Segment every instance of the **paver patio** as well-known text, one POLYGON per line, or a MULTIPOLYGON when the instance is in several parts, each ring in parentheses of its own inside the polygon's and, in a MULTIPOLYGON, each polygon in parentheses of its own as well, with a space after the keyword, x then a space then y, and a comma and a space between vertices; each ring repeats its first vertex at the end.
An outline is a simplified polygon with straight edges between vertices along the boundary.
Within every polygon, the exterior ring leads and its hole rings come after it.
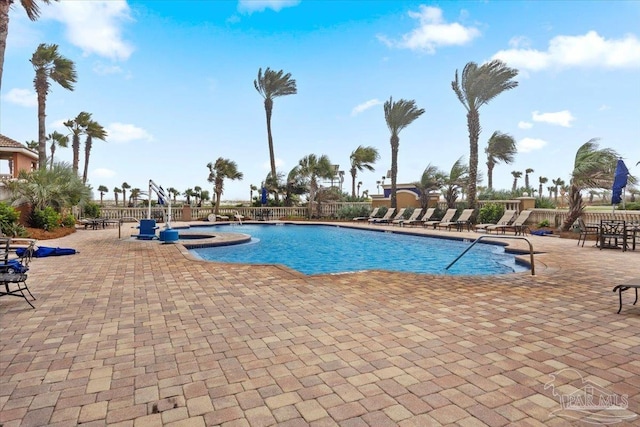
MULTIPOLYGON (((536 250, 536 277, 526 273, 481 277, 440 276, 377 272, 307 277, 282 267, 219 264, 195 260, 180 245, 118 238, 118 229, 84 230, 42 245, 76 248, 79 255, 34 259, 28 283, 37 299, 34 310, 19 298, 0 298, 0 426, 137 426, 303 426, 439 426, 567 425, 575 411, 563 410, 558 399, 573 392, 580 376, 627 403, 623 425, 640 425, 640 305, 633 306, 629 291, 620 315, 613 286, 640 278, 640 251, 625 252, 576 246, 576 241, 548 237, 530 236, 536 250)), ((477 234, 442 231, 437 234, 475 238, 477 234)))

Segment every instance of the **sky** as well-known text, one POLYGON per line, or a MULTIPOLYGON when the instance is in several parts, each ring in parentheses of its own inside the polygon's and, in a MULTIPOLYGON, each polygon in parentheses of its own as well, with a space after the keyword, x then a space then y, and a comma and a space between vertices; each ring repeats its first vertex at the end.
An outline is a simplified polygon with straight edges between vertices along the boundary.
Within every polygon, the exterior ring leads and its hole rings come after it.
MULTIPOLYGON (((212 191, 207 164, 221 157, 235 161, 245 177, 240 181, 226 181, 222 201, 249 200, 250 185, 260 186, 270 169, 263 97, 253 88, 259 69, 283 70, 296 80, 297 94, 274 99, 272 129, 277 168, 286 176, 305 155, 326 155, 347 174, 342 190, 351 192, 349 157, 359 145, 376 147, 381 155, 374 172, 364 171, 358 175, 362 191, 378 194, 377 184, 391 166, 390 134, 384 118, 383 103, 391 98, 412 100, 426 112, 401 132, 398 159, 398 184, 418 181, 428 164, 449 171, 457 159, 470 153, 465 110, 450 85, 468 62, 483 63, 497 58, 519 71, 516 88, 501 94, 480 109, 479 170, 486 176, 485 144, 494 131, 508 133, 517 140, 518 150, 514 163, 494 168, 494 188, 511 189, 514 171, 534 170, 529 179, 535 188, 540 176, 568 181, 577 149, 591 138, 599 138, 600 146, 617 150, 634 176, 640 174, 640 57, 640 1, 323 1, 319 0, 159 1, 63 1, 43 6, 40 20, 32 23, 19 3, 12 5, 0 100, 0 133, 20 142, 37 140, 37 105, 33 82, 34 72, 29 60, 40 43, 57 44, 61 54, 75 63, 78 79, 73 92, 53 84, 47 99, 46 132, 68 132, 62 123, 85 110, 109 132, 106 142, 94 141, 89 164, 89 182, 95 190, 102 184, 111 190, 125 182, 144 191, 150 181, 182 191, 199 186, 212 191)), ((72 162, 72 148, 58 148, 54 160, 72 162)))

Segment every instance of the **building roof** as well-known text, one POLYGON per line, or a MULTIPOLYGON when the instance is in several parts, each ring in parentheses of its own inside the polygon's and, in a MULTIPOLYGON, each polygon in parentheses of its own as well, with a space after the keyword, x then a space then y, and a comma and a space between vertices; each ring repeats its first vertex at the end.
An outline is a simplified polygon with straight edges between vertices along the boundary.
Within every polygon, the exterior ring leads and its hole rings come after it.
POLYGON ((8 137, 4 135, 0 134, 0 146, 4 147, 25 148, 25 145, 8 137))
POLYGON ((34 160, 38 160, 38 153, 30 149, 24 144, 10 138, 4 135, 0 134, 0 151, 5 152, 19 152, 34 160))

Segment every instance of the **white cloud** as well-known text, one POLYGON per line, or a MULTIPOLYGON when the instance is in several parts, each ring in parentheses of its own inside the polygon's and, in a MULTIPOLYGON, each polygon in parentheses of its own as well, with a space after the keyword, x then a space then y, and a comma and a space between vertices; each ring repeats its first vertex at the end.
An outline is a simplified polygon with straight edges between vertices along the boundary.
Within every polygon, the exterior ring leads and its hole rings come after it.
POLYGON ((112 142, 128 142, 138 140, 153 141, 153 136, 143 129, 130 124, 124 124, 115 122, 106 127, 108 134, 107 141, 112 142))
POLYGON ((37 107, 37 95, 35 92, 28 89, 21 89, 15 88, 8 91, 3 97, 6 101, 11 103, 25 107, 37 107))
MULTIPOLYGON (((285 163, 282 159, 276 157, 275 160, 276 169, 278 169, 282 167, 285 163)), ((262 164, 262 168, 267 171, 271 171, 270 160, 268 160, 262 164)))
POLYGON ((541 139, 529 138, 524 138, 517 143, 518 153, 525 153, 540 149, 547 145, 547 141, 541 139))
POLYGON ((107 65, 103 63, 99 62, 98 62, 94 64, 93 69, 94 72, 99 75, 119 74, 123 73, 123 72, 122 68, 116 65, 107 65))
POLYGON ((372 99, 358 105, 352 109, 351 116, 354 116, 363 112, 375 106, 383 104, 383 102, 377 99, 372 99))
POLYGON ((278 12, 282 9, 288 7, 296 6, 301 2, 298 0, 238 0, 238 11, 242 13, 246 13, 250 14, 254 12, 262 12, 268 9, 278 12))
POLYGON ((619 39, 605 39, 594 31, 590 31, 584 35, 574 36, 557 36, 550 40, 547 51, 539 51, 520 44, 516 39, 512 39, 512 49, 502 50, 496 53, 492 58, 502 60, 512 67, 534 71, 538 71, 549 68, 590 67, 617 68, 640 68, 640 41, 636 36, 631 34, 619 39))
POLYGON ((436 48, 444 46, 459 45, 463 45, 468 43, 480 35, 480 31, 473 27, 466 27, 458 23, 447 23, 442 16, 442 11, 440 8, 421 5, 418 12, 409 11, 409 17, 419 20, 419 26, 409 33, 403 35, 401 41, 392 41, 382 34, 377 38, 389 47, 393 47, 424 51, 431 54, 435 53, 436 48))
POLYGON ((533 126, 533 124, 529 122, 521 121, 518 124, 518 128, 523 129, 531 129, 533 126))
POLYGON ((611 108, 611 106, 604 104, 599 107, 598 111, 603 111, 610 110, 611 108))
POLYGON ((105 168, 96 168, 98 169, 94 169, 91 175, 96 178, 111 178, 115 176, 116 176, 116 172, 112 170, 105 168))
POLYGON ((566 110, 552 113, 539 113, 538 111, 534 111, 532 114, 533 121, 538 122, 542 122, 550 124, 557 125, 564 127, 571 127, 571 122, 575 120, 570 111, 566 110))
POLYGON ((53 19, 62 23, 66 26, 66 36, 71 43, 82 49, 85 55, 94 54, 114 60, 127 60, 134 50, 132 45, 123 39, 122 32, 122 27, 124 23, 132 21, 129 7, 126 1, 118 0, 94 0, 92 1, 69 1, 53 2, 48 6, 42 9, 43 18, 53 19))

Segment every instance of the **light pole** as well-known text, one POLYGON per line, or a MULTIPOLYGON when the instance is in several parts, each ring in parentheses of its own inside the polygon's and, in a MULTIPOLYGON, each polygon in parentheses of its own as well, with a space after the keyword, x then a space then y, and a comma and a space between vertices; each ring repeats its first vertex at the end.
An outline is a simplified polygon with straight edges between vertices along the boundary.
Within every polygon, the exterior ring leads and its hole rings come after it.
POLYGON ((376 181, 377 187, 377 193, 380 194, 380 187, 381 181, 376 181))

